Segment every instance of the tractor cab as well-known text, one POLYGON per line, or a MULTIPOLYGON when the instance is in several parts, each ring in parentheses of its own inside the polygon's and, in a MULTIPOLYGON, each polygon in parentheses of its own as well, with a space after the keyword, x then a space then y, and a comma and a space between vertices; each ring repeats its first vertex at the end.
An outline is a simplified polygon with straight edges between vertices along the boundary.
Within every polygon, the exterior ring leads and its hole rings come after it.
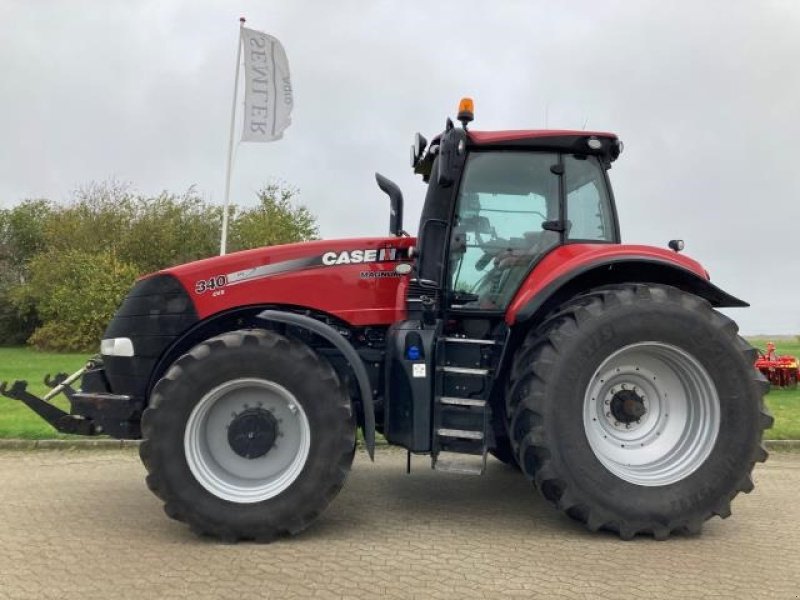
POLYGON ((570 243, 620 243, 619 228, 607 171, 623 146, 614 134, 579 131, 525 131, 479 132, 466 129, 473 116, 471 100, 464 99, 459 110, 460 129, 448 120, 446 130, 428 145, 420 135, 412 148, 412 167, 429 184, 418 232, 418 287, 431 292, 441 291, 441 309, 477 311, 504 311, 535 264, 557 246, 570 243))

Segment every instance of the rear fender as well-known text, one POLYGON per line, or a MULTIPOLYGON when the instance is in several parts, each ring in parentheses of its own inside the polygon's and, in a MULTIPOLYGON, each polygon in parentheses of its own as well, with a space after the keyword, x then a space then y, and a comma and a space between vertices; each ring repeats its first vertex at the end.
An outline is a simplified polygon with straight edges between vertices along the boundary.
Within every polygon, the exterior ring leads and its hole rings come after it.
MULTIPOLYGON (((539 321, 558 306, 574 296, 600 286, 619 283, 655 283, 673 286, 706 299, 715 307, 747 307, 749 304, 725 292, 697 273, 677 263, 665 259, 650 257, 640 257, 635 255, 606 258, 581 264, 543 285, 532 284, 536 291, 521 289, 517 296, 526 298, 524 302, 512 304, 506 317, 508 325, 519 325, 539 321)), ((526 284, 536 279, 529 276, 526 284)))

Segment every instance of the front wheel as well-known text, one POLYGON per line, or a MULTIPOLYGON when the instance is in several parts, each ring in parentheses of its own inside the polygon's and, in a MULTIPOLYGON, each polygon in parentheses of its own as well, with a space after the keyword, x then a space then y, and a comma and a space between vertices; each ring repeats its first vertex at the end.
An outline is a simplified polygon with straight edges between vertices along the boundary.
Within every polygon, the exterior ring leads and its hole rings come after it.
POLYGON ((737 335, 736 325, 700 298, 667 286, 631 284, 606 288, 574 299, 529 335, 515 356, 509 400, 511 440, 523 469, 544 496, 570 516, 586 524, 591 530, 609 529, 626 539, 645 532, 661 539, 676 531, 699 532, 704 521, 714 515, 728 517, 730 501, 739 492, 753 489, 750 474, 755 462, 767 459, 761 443, 762 431, 772 425, 761 398, 768 387, 753 366, 756 351, 737 335))
POLYGON ((281 534, 301 532, 321 513, 342 486, 354 456, 355 428, 350 400, 332 366, 306 346, 270 331, 248 330, 227 333, 203 342, 176 361, 154 388, 150 406, 143 415, 141 457, 148 471, 147 484, 164 502, 168 516, 188 523, 195 531, 231 540, 248 539, 268 541, 281 534))

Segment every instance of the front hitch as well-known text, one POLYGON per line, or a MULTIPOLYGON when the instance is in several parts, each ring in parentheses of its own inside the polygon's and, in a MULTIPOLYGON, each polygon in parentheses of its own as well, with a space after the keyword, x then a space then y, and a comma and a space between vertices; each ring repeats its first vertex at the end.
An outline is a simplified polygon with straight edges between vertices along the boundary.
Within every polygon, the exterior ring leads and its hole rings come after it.
POLYGON ((51 379, 49 374, 45 377, 44 381, 47 386, 53 388, 42 399, 27 391, 27 381, 16 381, 9 387, 7 382, 0 382, 0 395, 22 402, 61 433, 89 436, 99 433, 91 420, 86 419, 78 415, 73 415, 65 412, 49 402, 54 397, 62 392, 71 402, 74 398, 75 391, 70 384, 77 380, 89 369, 95 367, 95 362, 91 359, 85 366, 72 375, 60 374, 51 379))

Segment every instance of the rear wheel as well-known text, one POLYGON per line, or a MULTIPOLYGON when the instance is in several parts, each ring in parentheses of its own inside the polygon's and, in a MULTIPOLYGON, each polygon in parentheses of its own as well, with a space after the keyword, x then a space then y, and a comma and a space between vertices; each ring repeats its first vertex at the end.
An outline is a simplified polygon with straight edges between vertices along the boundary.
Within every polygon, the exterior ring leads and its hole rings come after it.
POLYGON ((737 326, 702 299, 666 286, 629 284, 607 288, 575 298, 529 335, 514 359, 509 406, 511 439, 523 470, 547 499, 592 530, 609 529, 626 539, 645 532, 661 539, 676 531, 699 532, 703 522, 715 514, 724 518, 730 514, 730 500, 741 491, 749 492, 753 486, 749 475, 755 462, 767 459, 761 443, 762 431, 773 423, 761 400, 768 386, 753 366, 756 351, 737 335, 737 326))
POLYGON ((244 539, 269 540, 283 533, 297 533, 309 525, 340 490, 351 465, 355 444, 355 427, 349 398, 331 366, 303 344, 268 331, 247 330, 223 334, 200 344, 176 362, 154 388, 150 406, 145 412, 142 423, 144 441, 139 452, 148 471, 147 484, 164 502, 168 516, 188 523, 195 531, 232 540, 244 539))

